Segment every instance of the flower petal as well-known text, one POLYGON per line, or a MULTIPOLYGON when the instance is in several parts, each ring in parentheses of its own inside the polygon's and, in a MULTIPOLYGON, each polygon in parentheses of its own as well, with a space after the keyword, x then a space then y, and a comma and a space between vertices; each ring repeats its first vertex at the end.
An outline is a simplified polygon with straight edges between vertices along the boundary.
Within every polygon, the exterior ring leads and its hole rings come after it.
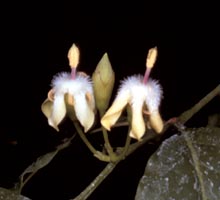
POLYGON ((150 125, 155 132, 157 133, 161 133, 163 129, 164 125, 164 124, 159 112, 157 111, 158 112, 154 111, 156 112, 151 113, 149 117, 149 121, 150 125))
POLYGON ((143 100, 142 103, 139 99, 135 99, 137 100, 131 105, 132 113, 132 117, 131 128, 130 137, 134 138, 138 140, 140 140, 144 134, 145 132, 145 124, 143 116, 143 110, 142 112, 143 106, 143 100))
POLYGON ((146 97, 145 102, 147 106, 148 110, 150 113, 158 110, 158 108, 159 108, 163 93, 161 85, 158 82, 158 81, 151 79, 149 79, 147 85, 146 84, 147 88, 146 86, 147 93, 146 97))
POLYGON ((64 95, 55 95, 53 105, 52 112, 48 119, 48 121, 49 125, 56 129, 58 131, 59 131, 58 126, 65 116, 66 114, 66 108, 64 99, 64 95))
POLYGON ((79 121, 84 128, 84 132, 86 132, 90 129, 94 122, 95 116, 94 110, 95 104, 93 95, 89 95, 89 99, 84 93, 79 93, 74 96, 74 107, 76 116, 79 121))
POLYGON ((48 98, 42 103, 41 108, 41 109, 44 115, 48 118, 51 116, 53 108, 53 102, 48 98))
POLYGON ((124 108, 128 103, 130 99, 130 95, 129 92, 125 91, 119 91, 118 95, 111 106, 107 111, 103 117, 102 116, 101 122, 102 126, 103 126, 108 130, 110 131, 111 126, 114 125, 120 116, 124 108))

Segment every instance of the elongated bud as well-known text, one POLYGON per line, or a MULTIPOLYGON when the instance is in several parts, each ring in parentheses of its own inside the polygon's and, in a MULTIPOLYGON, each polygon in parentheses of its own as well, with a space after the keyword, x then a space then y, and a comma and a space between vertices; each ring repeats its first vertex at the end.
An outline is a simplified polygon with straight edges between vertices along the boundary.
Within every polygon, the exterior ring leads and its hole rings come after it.
POLYGON ((153 47, 155 48, 151 48, 148 52, 147 58, 146 61, 146 67, 149 68, 153 68, 154 65, 156 61, 158 52, 157 49, 157 47, 153 47))
POLYGON ((69 66, 72 68, 76 68, 78 66, 80 54, 78 47, 73 43, 73 44, 69 50, 68 53, 67 58, 68 56, 69 62, 69 66))
POLYGON ((103 115, 109 104, 115 80, 115 74, 113 70, 107 54, 108 53, 105 53, 99 62, 92 76, 94 90, 94 94, 97 108, 101 114, 102 115, 103 115))

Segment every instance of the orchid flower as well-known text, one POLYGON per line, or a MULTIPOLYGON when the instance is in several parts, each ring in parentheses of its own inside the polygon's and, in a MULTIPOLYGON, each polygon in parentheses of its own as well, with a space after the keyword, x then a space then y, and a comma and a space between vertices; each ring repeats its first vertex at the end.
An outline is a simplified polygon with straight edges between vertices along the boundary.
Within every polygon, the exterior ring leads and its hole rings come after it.
POLYGON ((162 88, 158 82, 158 81, 149 78, 150 72, 155 62, 157 55, 157 48, 150 49, 147 57, 146 68, 145 76, 140 75, 136 75, 129 77, 122 81, 121 85, 119 88, 117 95, 110 108, 106 112, 102 118, 101 123, 106 129, 110 131, 111 127, 115 124, 121 115, 126 106, 130 104, 132 114, 131 125, 130 137, 139 140, 142 138, 145 132, 146 128, 144 117, 145 113, 148 117, 148 124, 155 132, 160 133, 163 128, 163 122, 160 115, 159 111, 159 107, 162 95, 162 88))
POLYGON ((93 92, 92 82, 90 78, 85 73, 75 72, 79 62, 79 50, 74 43, 69 50, 68 54, 69 64, 71 68, 71 73, 63 72, 56 75, 54 77, 51 84, 52 88, 48 93, 48 97, 43 103, 41 108, 44 114, 48 119, 48 124, 54 128, 59 131, 58 126, 67 114, 72 120, 77 119, 84 128, 84 132, 86 132, 90 129, 94 122, 95 114, 95 102, 93 92))

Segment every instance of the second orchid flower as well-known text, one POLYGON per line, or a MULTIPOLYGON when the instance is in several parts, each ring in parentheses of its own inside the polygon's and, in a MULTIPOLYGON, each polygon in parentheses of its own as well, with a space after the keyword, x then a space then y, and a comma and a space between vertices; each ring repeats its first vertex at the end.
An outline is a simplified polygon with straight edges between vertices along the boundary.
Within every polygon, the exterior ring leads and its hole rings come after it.
POLYGON ((155 132, 160 133, 163 128, 163 121, 161 117, 159 112, 159 108, 162 96, 162 88, 158 81, 149 78, 150 72, 156 60, 157 54, 157 48, 150 49, 147 57, 146 68, 145 76, 140 75, 136 75, 129 77, 123 81, 119 89, 116 97, 111 106, 104 115, 101 120, 101 124, 108 130, 115 124, 121 115, 124 109, 127 105, 131 106, 132 115, 131 126, 130 137, 140 140, 145 133, 146 129, 146 125, 143 114, 146 114, 148 121, 147 123, 155 132))

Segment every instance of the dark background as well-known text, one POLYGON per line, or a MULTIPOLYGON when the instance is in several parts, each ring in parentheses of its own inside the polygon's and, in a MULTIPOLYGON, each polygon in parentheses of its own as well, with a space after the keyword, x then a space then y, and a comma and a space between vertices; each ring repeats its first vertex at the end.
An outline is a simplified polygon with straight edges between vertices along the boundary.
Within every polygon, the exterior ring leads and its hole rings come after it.
MULTIPOLYGON (((196 4, 180 3, 176 4, 169 2, 163 4, 158 1, 152 1, 141 3, 128 2, 123 4, 103 2, 99 4, 74 1, 70 3, 43 5, 31 4, 6 5, 7 11, 4 15, 2 25, 2 47, 1 100, 0 151, 1 166, 0 175, 0 187, 12 188, 22 171, 39 156, 51 150, 66 137, 70 137, 73 131, 67 119, 61 126, 61 133, 57 132, 47 125, 47 119, 43 116, 40 107, 47 95, 53 75, 59 72, 69 70, 67 53, 72 43, 78 44, 81 54, 79 69, 91 75, 103 54, 107 52, 113 68, 116 74, 115 93, 120 80, 129 75, 144 73, 146 56, 150 47, 158 46, 158 59, 150 77, 158 79, 164 89, 164 96, 161 106, 161 113, 164 120, 180 115, 184 111, 192 106, 219 84, 219 32, 218 28, 219 20, 216 6, 212 4, 196 4)), ((22 193, 34 200, 51 199, 64 200, 72 198, 81 192, 98 174, 105 165, 93 157, 79 138, 77 137, 71 146, 58 154, 52 162, 33 177, 22 193)), ((141 148, 117 166, 113 172, 92 195, 89 199, 134 199, 137 185, 142 175, 149 156, 157 149, 157 145, 149 144, 141 148)), ((188 122, 187 126, 199 127, 207 125, 207 116, 220 111, 218 96, 203 109, 188 122)), ((90 137, 91 141, 98 145, 94 137, 90 137)), ((118 136, 113 139, 122 137, 119 130, 118 136)))

